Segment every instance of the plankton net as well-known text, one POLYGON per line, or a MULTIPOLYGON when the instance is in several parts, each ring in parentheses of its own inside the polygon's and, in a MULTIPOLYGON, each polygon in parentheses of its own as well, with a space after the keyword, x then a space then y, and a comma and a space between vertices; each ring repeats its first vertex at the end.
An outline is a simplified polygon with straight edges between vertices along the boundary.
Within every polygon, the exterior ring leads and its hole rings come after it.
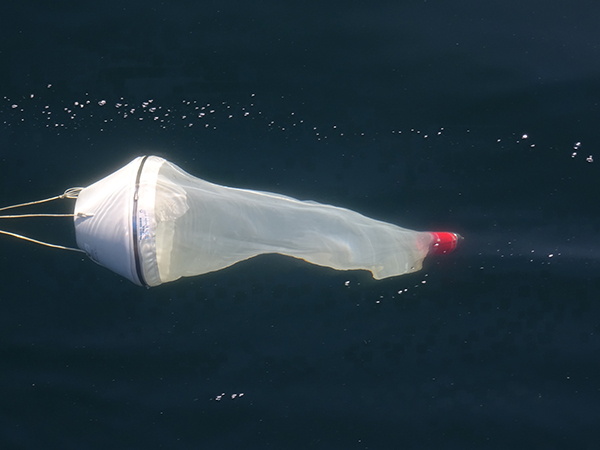
MULTIPOLYGON (((310 263, 340 270, 370 270, 375 280, 419 271, 426 255, 451 253, 461 236, 448 232, 417 232, 369 218, 347 209, 272 193, 221 186, 192 176, 165 159, 155 156, 138 157, 122 168, 86 188, 70 188, 63 195, 40 201, 0 208, 0 211, 61 198, 76 198, 73 215, 76 239, 78 249, 49 244, 6 231, 0 233, 59 248, 84 252, 95 262, 139 285, 151 287, 181 278, 216 271, 261 254, 276 253, 302 259, 310 263)), ((0 218, 31 217, 35 215, 20 215, 0 218)))

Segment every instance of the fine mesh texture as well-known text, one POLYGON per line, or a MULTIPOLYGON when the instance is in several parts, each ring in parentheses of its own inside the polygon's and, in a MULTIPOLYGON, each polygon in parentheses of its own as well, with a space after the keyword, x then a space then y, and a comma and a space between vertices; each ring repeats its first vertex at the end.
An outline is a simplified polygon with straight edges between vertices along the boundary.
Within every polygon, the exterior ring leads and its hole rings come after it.
POLYGON ((371 219, 350 210, 309 201, 300 201, 286 196, 264 192, 224 187, 194 177, 165 160, 160 168, 156 182, 155 212, 156 228, 156 256, 161 283, 172 281, 184 276, 193 276, 218 270, 261 254, 277 253, 303 259, 311 263, 340 270, 361 269, 370 270, 376 280, 419 270, 432 242, 432 234, 404 229, 394 225, 371 219))

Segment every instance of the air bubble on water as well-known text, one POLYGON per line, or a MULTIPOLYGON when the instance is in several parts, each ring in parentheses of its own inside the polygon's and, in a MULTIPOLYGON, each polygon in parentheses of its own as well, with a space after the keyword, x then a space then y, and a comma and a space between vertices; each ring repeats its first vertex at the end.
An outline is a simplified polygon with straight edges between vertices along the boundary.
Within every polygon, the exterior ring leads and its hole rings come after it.
MULTIPOLYGON (((240 393, 235 393, 229 394, 229 398, 234 401, 237 397, 238 399, 246 395, 242 392, 240 393)), ((226 398, 226 393, 222 393, 220 394, 215 396, 214 399, 216 401, 220 401, 226 398)))

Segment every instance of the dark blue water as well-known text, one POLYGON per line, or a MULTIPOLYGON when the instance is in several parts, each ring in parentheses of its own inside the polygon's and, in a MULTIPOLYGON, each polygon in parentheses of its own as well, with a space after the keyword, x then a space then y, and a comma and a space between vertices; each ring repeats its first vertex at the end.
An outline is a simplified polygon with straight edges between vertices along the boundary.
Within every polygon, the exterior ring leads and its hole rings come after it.
MULTIPOLYGON (((32 2, 2 7, 0 18, 0 204, 5 205, 54 196, 73 186, 87 186, 143 153, 161 155, 192 174, 220 184, 271 191, 351 208, 369 216, 418 230, 454 230, 466 236, 463 247, 453 255, 428 261, 418 274, 378 281, 361 272, 338 272, 278 256, 263 256, 213 274, 181 280, 145 291, 76 253, 52 250, 0 235, 0 448, 335 449, 527 449, 598 448, 600 414, 599 191, 600 38, 596 27, 600 6, 590 1, 454 2, 233 2, 107 2, 93 6, 32 2)), ((18 231, 54 242, 75 245, 70 219, 2 221, 0 229, 18 231)), ((36 210, 71 211, 72 201, 36 210)))

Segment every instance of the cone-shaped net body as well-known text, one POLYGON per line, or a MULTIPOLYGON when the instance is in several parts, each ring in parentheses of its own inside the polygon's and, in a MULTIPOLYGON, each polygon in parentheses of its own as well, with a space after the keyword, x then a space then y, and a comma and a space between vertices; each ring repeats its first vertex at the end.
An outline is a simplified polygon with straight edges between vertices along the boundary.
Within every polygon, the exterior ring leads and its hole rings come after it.
MULTIPOLYGON (((260 254, 277 253, 303 259, 311 263, 342 270, 363 269, 371 271, 377 279, 418 271, 433 242, 432 233, 413 231, 372 219, 346 209, 271 193, 220 186, 191 176, 170 162, 158 157, 149 157, 143 160, 139 157, 114 175, 124 171, 123 182, 137 174, 140 192, 132 194, 135 189, 118 189, 125 196, 136 198, 131 209, 135 217, 131 231, 134 241, 127 252, 116 259, 128 258, 133 260, 126 270, 118 270, 105 262, 100 254, 103 246, 95 254, 89 242, 100 226, 92 226, 96 216, 100 214, 97 204, 106 205, 106 201, 88 201, 93 197, 85 192, 94 189, 94 184, 80 193, 75 212, 94 216, 75 220, 78 245, 96 261, 140 284, 153 286, 185 276, 192 276, 218 270, 260 254), (136 256, 140 267, 136 273, 135 264, 136 256)), ((119 214, 125 214, 124 224, 131 215, 126 206, 116 208, 119 214)), ((98 192, 106 193, 107 189, 98 186, 98 192)), ((113 231, 107 234, 108 238, 118 233, 113 231)), ((100 184, 111 176, 95 184, 100 184)))

